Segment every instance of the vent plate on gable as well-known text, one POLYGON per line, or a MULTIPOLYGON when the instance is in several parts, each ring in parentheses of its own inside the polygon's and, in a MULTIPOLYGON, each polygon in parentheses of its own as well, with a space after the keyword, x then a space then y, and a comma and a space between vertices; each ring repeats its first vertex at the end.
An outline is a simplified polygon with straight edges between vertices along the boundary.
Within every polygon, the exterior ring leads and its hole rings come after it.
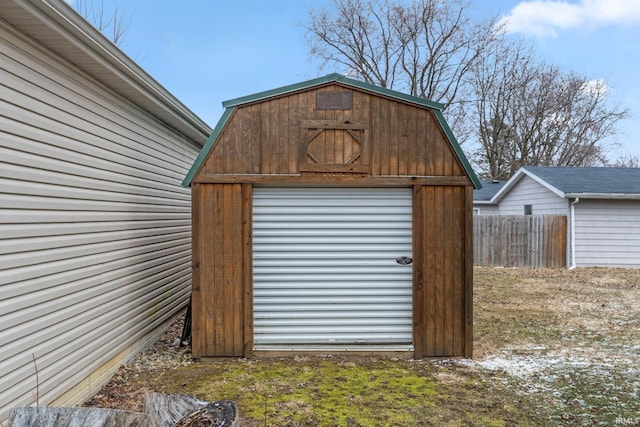
POLYGON ((316 108, 319 110, 351 110, 353 107, 353 92, 349 91, 333 91, 331 92, 317 92, 316 97, 316 108))

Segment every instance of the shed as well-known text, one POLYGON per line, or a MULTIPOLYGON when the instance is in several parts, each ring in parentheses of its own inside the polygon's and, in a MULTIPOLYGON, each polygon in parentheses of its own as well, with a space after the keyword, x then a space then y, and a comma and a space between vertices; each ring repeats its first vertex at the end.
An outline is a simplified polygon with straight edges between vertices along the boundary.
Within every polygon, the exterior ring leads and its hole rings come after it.
POLYGON ((192 349, 194 358, 225 356, 251 356, 258 352, 304 351, 309 352, 358 351, 406 352, 417 358, 436 356, 472 356, 472 216, 473 188, 481 186, 443 117, 440 104, 350 79, 336 73, 312 80, 224 102, 225 111, 182 184, 192 187, 193 283, 192 349))

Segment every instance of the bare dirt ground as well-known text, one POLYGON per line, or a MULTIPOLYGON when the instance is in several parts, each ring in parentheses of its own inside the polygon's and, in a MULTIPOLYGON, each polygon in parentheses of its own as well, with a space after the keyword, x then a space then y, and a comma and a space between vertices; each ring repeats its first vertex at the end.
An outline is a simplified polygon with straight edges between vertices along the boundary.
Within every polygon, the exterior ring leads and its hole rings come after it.
POLYGON ((152 346, 121 367, 108 384, 103 387, 93 398, 86 402, 84 406, 91 406, 122 409, 131 411, 142 412, 144 395, 145 390, 151 390, 149 380, 155 376, 160 375, 168 370, 173 370, 193 363, 190 352, 190 347, 180 347, 180 338, 184 322, 184 311, 168 328, 152 346))
POLYGON ((229 399, 237 401, 244 426, 347 425, 351 426, 402 425, 510 425, 604 425, 640 425, 640 270, 594 268, 573 270, 476 268, 474 283, 474 360, 407 361, 377 358, 321 357, 301 357, 271 360, 227 360, 211 363, 192 363, 188 348, 178 347, 183 318, 175 322, 155 345, 121 368, 111 381, 86 405, 141 410, 144 390, 192 394, 206 400, 229 399))

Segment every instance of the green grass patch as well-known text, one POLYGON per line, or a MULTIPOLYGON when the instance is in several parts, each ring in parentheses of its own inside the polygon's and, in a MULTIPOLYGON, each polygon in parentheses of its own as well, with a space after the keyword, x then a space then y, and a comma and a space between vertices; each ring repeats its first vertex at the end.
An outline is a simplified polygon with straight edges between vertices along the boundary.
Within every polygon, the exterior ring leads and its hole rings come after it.
POLYGON ((492 393, 482 376, 453 365, 441 366, 432 362, 419 362, 380 358, 344 357, 335 356, 253 360, 228 360, 195 364, 166 372, 151 385, 157 391, 192 394, 204 400, 230 399, 237 403, 244 426, 401 426, 428 425, 469 426, 496 426, 511 425, 517 420, 520 425, 528 425, 517 413, 521 410, 514 406, 506 408, 500 398, 502 393, 492 393))

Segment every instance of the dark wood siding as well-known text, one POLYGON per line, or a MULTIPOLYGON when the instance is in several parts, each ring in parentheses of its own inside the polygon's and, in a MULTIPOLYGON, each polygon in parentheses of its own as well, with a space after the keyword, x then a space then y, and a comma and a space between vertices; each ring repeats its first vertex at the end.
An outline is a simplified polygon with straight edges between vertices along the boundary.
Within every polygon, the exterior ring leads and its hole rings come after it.
POLYGON ((471 319, 465 312, 471 309, 472 292, 470 287, 472 270, 468 271, 469 261, 472 257, 472 248, 466 240, 473 237, 469 225, 466 199, 471 196, 465 187, 447 186, 418 186, 414 192, 414 250, 415 254, 414 277, 414 343, 417 358, 424 356, 470 356, 471 350, 467 335, 471 333, 471 319))
POLYGON ((204 356, 241 356, 245 354, 245 309, 247 297, 245 286, 247 250, 245 193, 241 184, 219 184, 201 185, 195 184, 193 188, 194 206, 194 229, 199 233, 193 244, 193 327, 193 355, 197 358, 204 356))
POLYGON ((254 185, 293 186, 325 186, 414 187, 414 337, 415 357, 436 356, 470 356, 472 343, 472 184, 432 110, 428 108, 334 83, 236 106, 193 180, 193 254, 194 260, 193 357, 226 356, 250 356, 253 346, 251 223, 251 197, 254 185), (315 104, 318 91, 352 91, 353 109, 317 109, 315 104))
MULTIPOLYGON (((250 174, 257 175, 296 175, 301 173, 300 154, 301 146, 308 136, 308 132, 303 126, 304 121, 324 121, 330 123, 363 123, 367 125, 368 148, 368 176, 463 176, 464 172, 431 110, 359 91, 353 93, 353 110, 316 110, 316 91, 332 91, 347 90, 337 85, 329 86, 240 107, 235 112, 222 132, 210 155, 193 181, 206 181, 207 176, 250 174)), ((314 141, 314 148, 323 158, 345 160, 354 152, 353 140, 346 131, 327 130, 319 134, 314 141)), ((326 171, 333 175, 335 171, 326 171)))

